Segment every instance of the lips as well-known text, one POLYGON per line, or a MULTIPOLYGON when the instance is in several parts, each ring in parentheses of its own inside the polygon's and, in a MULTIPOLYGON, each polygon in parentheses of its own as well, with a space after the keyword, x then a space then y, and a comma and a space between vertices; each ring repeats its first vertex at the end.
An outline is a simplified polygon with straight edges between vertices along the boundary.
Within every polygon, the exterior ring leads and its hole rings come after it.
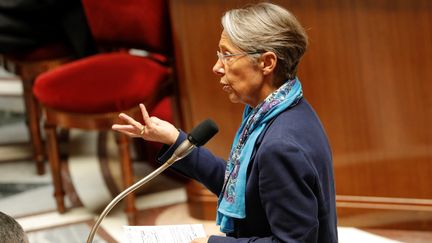
POLYGON ((232 89, 230 86, 226 85, 224 85, 222 89, 224 89, 222 90, 229 93, 233 90, 232 89))
POLYGON ((232 89, 228 84, 220 82, 222 83, 220 83, 222 86, 223 91, 228 92, 228 93, 232 91, 232 89))

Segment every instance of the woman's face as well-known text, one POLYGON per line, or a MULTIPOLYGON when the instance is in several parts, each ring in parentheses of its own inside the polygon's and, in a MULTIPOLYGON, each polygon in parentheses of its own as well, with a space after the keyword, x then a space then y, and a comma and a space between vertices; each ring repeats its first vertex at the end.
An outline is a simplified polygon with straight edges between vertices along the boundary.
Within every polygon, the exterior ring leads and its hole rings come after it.
MULTIPOLYGON (((268 90, 264 81, 264 76, 261 70, 259 62, 253 59, 250 55, 245 54, 243 55, 239 55, 228 57, 223 61, 219 59, 213 67, 213 72, 220 77, 220 83, 223 87, 223 90, 228 93, 230 101, 234 103, 242 103, 254 107, 267 97, 268 93, 268 90)), ((244 53, 244 51, 242 51, 232 44, 225 32, 222 32, 219 44, 219 51, 222 55, 244 53)))

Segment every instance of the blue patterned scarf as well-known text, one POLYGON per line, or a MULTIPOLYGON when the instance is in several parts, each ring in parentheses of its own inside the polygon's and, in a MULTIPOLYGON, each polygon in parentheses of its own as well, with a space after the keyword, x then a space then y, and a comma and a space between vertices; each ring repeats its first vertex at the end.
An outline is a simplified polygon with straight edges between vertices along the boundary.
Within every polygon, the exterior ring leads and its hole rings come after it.
POLYGON ((218 200, 217 223, 220 227, 221 231, 227 233, 233 232, 234 229, 233 218, 241 219, 246 217, 245 208, 245 194, 247 174, 246 176, 247 169, 256 140, 270 120, 288 108, 297 104, 303 94, 300 82, 297 78, 286 82, 269 96, 255 108, 246 105, 243 115, 242 123, 235 136, 226 168, 224 186, 218 200))

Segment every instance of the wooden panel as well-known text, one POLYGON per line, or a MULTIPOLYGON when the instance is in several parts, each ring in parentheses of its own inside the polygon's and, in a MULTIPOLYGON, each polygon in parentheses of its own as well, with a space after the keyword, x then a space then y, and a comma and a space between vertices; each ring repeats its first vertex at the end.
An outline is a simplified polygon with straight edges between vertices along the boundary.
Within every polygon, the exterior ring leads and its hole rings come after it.
POLYGON ((310 99, 320 116, 327 130, 334 152, 337 187, 337 194, 432 198, 432 191, 425 176, 432 172, 432 129, 428 128, 432 121, 432 98, 428 93, 431 88, 432 69, 426 67, 432 66, 432 11, 431 4, 424 1, 367 1, 360 4, 348 3, 339 3, 333 6, 317 6, 315 10, 304 12, 303 23, 310 28, 308 32, 311 39, 310 48, 300 69, 306 95, 310 99))
MULTIPOLYGON (((299 76, 304 88, 305 97, 312 103, 326 128, 333 150, 337 195, 352 196, 402 198, 408 200, 432 199, 432 189, 429 177, 432 173, 432 98, 430 94, 432 88, 432 2, 427 0, 382 0, 350 1, 340 0, 324 1, 308 1, 280 0, 275 2, 291 10, 305 27, 310 38, 310 46, 300 65, 299 76)), ((251 1, 171 0, 171 8, 180 83, 181 105, 185 121, 185 130, 189 129, 203 119, 208 117, 213 118, 220 127, 220 132, 208 145, 215 153, 226 158, 235 132, 239 124, 242 109, 241 105, 230 103, 218 84, 218 78, 212 74, 211 69, 216 60, 215 53, 221 30, 220 18, 224 10, 243 5, 251 1)), ((344 205, 341 217, 358 213, 356 204, 344 205)), ((423 212, 418 208, 411 211, 423 212)))

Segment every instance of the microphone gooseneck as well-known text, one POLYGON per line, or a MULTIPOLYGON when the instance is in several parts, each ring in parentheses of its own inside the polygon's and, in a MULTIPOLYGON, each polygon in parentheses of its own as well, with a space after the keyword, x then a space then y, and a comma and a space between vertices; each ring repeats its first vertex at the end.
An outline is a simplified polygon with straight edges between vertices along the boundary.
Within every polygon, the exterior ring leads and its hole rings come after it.
POLYGON ((98 228, 101 222, 116 204, 125 197, 134 191, 154 178, 178 160, 185 157, 194 149, 199 146, 201 146, 208 142, 218 131, 217 125, 211 120, 207 119, 195 127, 191 131, 187 136, 186 140, 182 142, 169 159, 157 169, 142 179, 126 189, 118 195, 110 202, 99 216, 92 228, 87 239, 87 243, 91 243, 98 228))

